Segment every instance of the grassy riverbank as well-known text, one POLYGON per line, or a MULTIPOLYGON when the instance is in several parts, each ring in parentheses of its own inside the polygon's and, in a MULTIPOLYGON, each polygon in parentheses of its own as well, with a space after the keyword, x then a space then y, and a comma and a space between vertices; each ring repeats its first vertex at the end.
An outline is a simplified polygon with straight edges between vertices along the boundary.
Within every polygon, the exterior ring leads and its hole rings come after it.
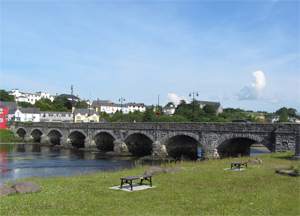
POLYGON ((12 131, 8 130, 6 130, 0 129, 0 143, 13 143, 24 142, 24 140, 22 138, 18 137, 15 136, 12 131))
MULTIPOLYGON (((12 195, 0 198, 0 215, 267 215, 300 215, 299 205, 300 179, 295 177, 288 177, 275 174, 275 170, 288 168, 299 164, 299 162, 288 160, 293 153, 275 153, 261 156, 263 163, 259 164, 250 164, 246 170, 240 171, 223 170, 230 167, 230 163, 236 161, 245 161, 250 158, 234 159, 227 159, 216 161, 190 162, 180 162, 175 165, 181 168, 180 174, 170 174, 154 175, 153 184, 156 188, 141 191, 129 192, 107 189, 120 184, 120 177, 143 174, 148 167, 139 167, 135 169, 116 172, 92 174, 67 178, 63 177, 44 179, 26 179, 38 183, 43 191, 34 194, 12 195)), ((169 164, 168 166, 174 166, 174 164, 169 164)))

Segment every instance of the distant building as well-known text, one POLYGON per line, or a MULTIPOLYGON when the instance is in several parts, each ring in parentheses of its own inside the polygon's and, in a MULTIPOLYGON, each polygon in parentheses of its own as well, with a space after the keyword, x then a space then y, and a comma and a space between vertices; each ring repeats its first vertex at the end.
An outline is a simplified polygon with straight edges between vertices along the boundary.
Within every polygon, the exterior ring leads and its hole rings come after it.
POLYGON ((173 115, 175 113, 176 107, 172 105, 169 107, 165 106, 162 110, 162 112, 166 114, 167 115, 173 115))
POLYGON ((223 108, 219 102, 215 102, 203 101, 196 101, 198 102, 198 106, 202 109, 207 105, 212 105, 216 110, 216 115, 221 114, 219 113, 223 113, 223 108))
POLYGON ((251 117, 257 120, 265 120, 266 118, 264 114, 260 113, 256 113, 254 114, 250 114, 251 117))
POLYGON ((280 116, 268 116, 265 118, 273 123, 276 122, 280 120, 280 116))
POLYGON ((40 122, 73 122, 74 118, 73 117, 73 113, 71 112, 59 112, 45 111, 41 111, 40 116, 40 122))
POLYGON ((98 112, 96 110, 92 109, 73 109, 74 123, 92 122, 99 122, 100 117, 98 112))
POLYGON ((17 102, 6 102, 0 101, 0 108, 1 108, 16 109, 18 106, 17 102))
POLYGON ((8 108, 0 108, 0 129, 6 129, 6 123, 8 120, 8 108))
POLYGON ((288 117, 289 120, 294 123, 300 123, 300 120, 298 118, 292 117, 288 117))
POLYGON ((19 108, 15 109, 10 109, 8 112, 8 119, 13 121, 28 122, 40 122, 40 108, 19 108))
POLYGON ((75 105, 78 101, 82 100, 80 98, 71 94, 61 94, 57 97, 62 98, 66 98, 73 104, 71 105, 75 105))
POLYGON ((15 97, 15 101, 20 102, 27 102, 33 104, 35 104, 35 102, 42 99, 43 98, 52 100, 50 101, 52 102, 55 98, 57 96, 53 95, 49 95, 51 94, 47 92, 42 92, 42 91, 34 93, 28 93, 19 91, 19 89, 13 89, 9 92, 9 95, 13 95, 15 97))
POLYGON ((128 110, 128 113, 131 112, 137 111, 144 112, 146 111, 146 106, 142 103, 128 103, 124 105, 127 107, 128 110))
MULTIPOLYGON (((104 113, 104 112, 108 114, 113 114, 117 111, 120 111, 121 109, 121 104, 116 104, 112 102, 111 102, 108 100, 101 100, 97 99, 99 100, 93 101, 92 106, 98 109, 100 113, 101 112, 104 113)), ((123 114, 124 112, 125 106, 122 106, 123 114)))

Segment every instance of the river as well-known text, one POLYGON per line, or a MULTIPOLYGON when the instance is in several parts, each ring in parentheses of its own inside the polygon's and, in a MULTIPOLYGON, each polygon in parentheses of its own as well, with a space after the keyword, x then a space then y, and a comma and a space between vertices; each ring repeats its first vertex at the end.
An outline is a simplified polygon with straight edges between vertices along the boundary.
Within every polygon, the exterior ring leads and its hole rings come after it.
MULTIPOLYGON (((32 176, 37 177, 44 178, 56 176, 68 176, 99 172, 112 171, 128 168, 134 168, 136 159, 131 157, 116 157, 108 156, 100 152, 92 152, 69 149, 59 149, 49 145, 33 144, 0 144, 0 183, 11 182, 21 179, 27 178, 32 176)), ((268 153, 269 151, 261 145, 254 145, 249 155, 254 156, 268 153)), ((198 149, 199 156, 201 156, 201 148, 198 149)))
POLYGON ((68 149, 57 149, 52 146, 47 145, 19 144, 0 144, 0 183, 9 182, 33 176, 42 178, 56 176, 68 176, 91 173, 100 172, 111 171, 134 167, 135 163, 134 158, 128 157, 110 157, 100 152, 91 152, 68 149))

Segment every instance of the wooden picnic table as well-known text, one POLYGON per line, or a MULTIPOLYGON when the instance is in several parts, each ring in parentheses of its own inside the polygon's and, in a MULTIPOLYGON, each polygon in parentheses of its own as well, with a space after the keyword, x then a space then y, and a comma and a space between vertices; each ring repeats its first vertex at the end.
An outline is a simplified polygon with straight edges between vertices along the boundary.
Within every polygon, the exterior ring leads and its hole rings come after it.
POLYGON ((237 167, 240 171, 240 167, 244 165, 247 169, 247 162, 232 162, 231 165, 231 170, 233 167, 237 167))
POLYGON ((145 179, 146 180, 150 182, 150 186, 152 187, 152 176, 150 175, 140 175, 136 176, 124 177, 119 178, 121 179, 121 189, 124 183, 125 185, 126 183, 130 185, 131 186, 131 190, 133 190, 132 187, 132 181, 135 180, 139 179, 140 181, 140 185, 142 185, 142 183, 145 179))

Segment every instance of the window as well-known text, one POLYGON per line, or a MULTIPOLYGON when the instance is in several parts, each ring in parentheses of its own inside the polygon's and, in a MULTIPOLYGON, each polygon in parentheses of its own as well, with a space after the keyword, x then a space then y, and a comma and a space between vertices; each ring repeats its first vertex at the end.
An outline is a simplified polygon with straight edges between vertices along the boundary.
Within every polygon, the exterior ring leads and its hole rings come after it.
POLYGON ((3 123, 3 118, 0 118, 0 123, 3 123))

